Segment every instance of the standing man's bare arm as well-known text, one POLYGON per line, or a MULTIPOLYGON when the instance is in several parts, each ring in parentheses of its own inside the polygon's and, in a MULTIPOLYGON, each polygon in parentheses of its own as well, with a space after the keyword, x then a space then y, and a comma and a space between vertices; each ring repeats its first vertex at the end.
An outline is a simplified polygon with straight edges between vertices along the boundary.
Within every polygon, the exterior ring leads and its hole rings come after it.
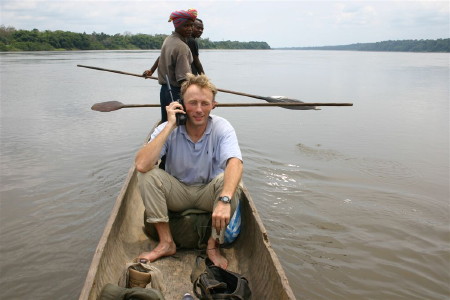
POLYGON ((157 59, 151 68, 151 69, 144 71, 143 76, 152 76, 154 72, 155 72, 158 67, 160 57, 157 58, 157 59))
POLYGON ((194 54, 193 58, 193 62, 199 73, 200 74, 205 74, 203 67, 200 61, 199 56, 195 56, 194 54))

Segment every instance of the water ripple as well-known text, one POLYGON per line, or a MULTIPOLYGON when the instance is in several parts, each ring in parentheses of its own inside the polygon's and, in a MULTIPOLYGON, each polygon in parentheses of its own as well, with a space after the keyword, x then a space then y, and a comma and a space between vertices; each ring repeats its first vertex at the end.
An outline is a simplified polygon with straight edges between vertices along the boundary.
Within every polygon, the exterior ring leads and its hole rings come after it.
POLYGON ((304 145, 300 143, 297 146, 301 154, 317 161, 339 161, 344 162, 348 167, 356 169, 360 172, 370 176, 371 178, 380 182, 387 182, 391 183, 412 185, 420 181, 422 177, 419 172, 406 166, 398 161, 386 160, 376 158, 364 157, 352 157, 343 154, 338 151, 331 149, 323 149, 321 145, 319 144, 314 147, 304 145))

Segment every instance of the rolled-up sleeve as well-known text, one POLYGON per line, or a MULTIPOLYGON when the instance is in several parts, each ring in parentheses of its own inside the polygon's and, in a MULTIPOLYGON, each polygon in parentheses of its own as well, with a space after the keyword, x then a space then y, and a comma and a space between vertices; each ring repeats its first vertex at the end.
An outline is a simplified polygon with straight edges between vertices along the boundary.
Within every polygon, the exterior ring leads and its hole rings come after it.
POLYGON ((221 143, 220 144, 220 155, 219 159, 220 163, 220 168, 225 169, 227 161, 231 158, 237 158, 243 160, 236 133, 233 127, 227 122, 227 123, 223 130, 224 130, 224 134, 223 134, 221 143))
MULTIPOLYGON (((149 142, 151 141, 158 136, 160 132, 164 129, 167 123, 168 122, 165 122, 156 127, 152 134, 151 134, 149 142)), ((167 141, 163 146, 161 150, 159 158, 160 158, 166 154, 167 150, 167 141)))

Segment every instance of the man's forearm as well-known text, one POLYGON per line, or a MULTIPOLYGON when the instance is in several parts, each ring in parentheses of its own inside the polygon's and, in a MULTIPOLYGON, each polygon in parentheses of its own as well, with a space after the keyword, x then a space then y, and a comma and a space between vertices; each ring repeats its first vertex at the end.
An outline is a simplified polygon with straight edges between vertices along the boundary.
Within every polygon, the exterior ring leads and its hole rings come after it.
POLYGON ((158 67, 160 57, 159 56, 151 68, 151 71, 154 72, 155 72, 158 67))
POLYGON ((168 137, 173 130, 168 124, 155 138, 139 150, 136 156, 135 161, 135 165, 137 170, 142 173, 145 173, 153 169, 159 159, 162 148, 168 137))
POLYGON ((227 163, 224 174, 224 181, 223 188, 220 194, 222 196, 226 196, 233 197, 237 187, 241 181, 243 170, 243 164, 241 160, 237 158, 230 158, 227 163))
POLYGON ((200 61, 198 56, 194 56, 194 64, 197 69, 200 75, 201 74, 205 74, 204 69, 203 71, 203 67, 200 61))

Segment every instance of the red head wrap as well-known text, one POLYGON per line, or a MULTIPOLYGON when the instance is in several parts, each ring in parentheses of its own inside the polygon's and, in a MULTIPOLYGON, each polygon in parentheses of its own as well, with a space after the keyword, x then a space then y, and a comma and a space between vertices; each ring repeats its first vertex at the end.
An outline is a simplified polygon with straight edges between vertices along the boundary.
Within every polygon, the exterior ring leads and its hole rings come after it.
POLYGON ((183 10, 176 11, 172 12, 168 21, 169 22, 173 21, 175 28, 179 27, 180 26, 186 21, 189 19, 194 20, 197 18, 197 10, 193 9, 188 9, 187 11, 183 10))

